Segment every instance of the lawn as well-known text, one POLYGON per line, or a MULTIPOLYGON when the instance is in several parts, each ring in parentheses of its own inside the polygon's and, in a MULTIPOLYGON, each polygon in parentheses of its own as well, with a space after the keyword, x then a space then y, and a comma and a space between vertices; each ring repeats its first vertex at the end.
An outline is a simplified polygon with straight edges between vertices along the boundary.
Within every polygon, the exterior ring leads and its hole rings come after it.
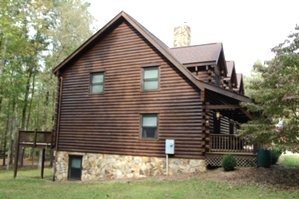
POLYGON ((194 198, 209 199, 217 198, 244 199, 248 198, 252 199, 259 198, 299 198, 299 192, 289 191, 280 191, 273 189, 268 189, 261 186, 253 185, 238 185, 229 183, 210 180, 206 180, 205 178, 192 178, 192 177, 182 180, 175 180, 171 178, 141 180, 121 181, 108 181, 85 183, 76 181, 56 182, 51 182, 52 176, 51 171, 48 167, 45 171, 45 179, 39 179, 40 170, 19 170, 17 179, 13 179, 13 171, 0 170, 0 199, 23 199, 21 198, 28 199, 41 198, 45 199, 50 198, 60 199, 93 198, 152 198, 186 198, 190 199, 194 198))
POLYGON ((282 159, 281 165, 285 167, 294 168, 299 168, 299 155, 283 155, 281 159, 282 159))

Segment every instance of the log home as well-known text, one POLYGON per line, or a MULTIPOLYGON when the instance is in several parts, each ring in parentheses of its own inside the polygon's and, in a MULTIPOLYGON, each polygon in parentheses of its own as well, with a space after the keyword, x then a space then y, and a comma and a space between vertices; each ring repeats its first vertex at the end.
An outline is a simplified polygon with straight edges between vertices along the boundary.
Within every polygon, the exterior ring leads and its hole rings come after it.
POLYGON ((245 102, 252 103, 250 99, 239 93, 239 89, 234 73, 228 77, 227 63, 225 59, 222 43, 215 43, 203 45, 185 46, 190 44, 190 28, 185 25, 179 28, 175 28, 175 47, 171 49, 167 46, 133 18, 125 12, 121 12, 52 71, 59 79, 57 106, 57 112, 55 124, 56 144, 56 162, 54 166, 54 176, 56 180, 77 179, 85 181, 89 180, 127 178, 151 176, 168 174, 187 173, 205 171, 207 165, 217 165, 222 154, 229 152, 240 152, 244 157, 245 147, 234 134, 238 124, 248 121, 252 117, 240 107, 239 102, 245 102), (166 147, 172 147, 170 154, 166 154, 166 147), (167 141, 172 144, 167 146, 167 141))

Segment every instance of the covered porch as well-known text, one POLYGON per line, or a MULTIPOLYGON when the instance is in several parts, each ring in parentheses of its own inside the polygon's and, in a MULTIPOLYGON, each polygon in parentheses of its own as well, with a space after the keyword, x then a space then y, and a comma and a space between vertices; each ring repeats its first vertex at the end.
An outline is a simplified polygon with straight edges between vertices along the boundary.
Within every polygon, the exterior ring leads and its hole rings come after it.
POLYGON ((205 110, 206 115, 205 119, 206 132, 206 154, 205 152, 206 160, 206 164, 212 166, 221 166, 222 157, 226 154, 233 154, 237 161, 237 166, 245 166, 245 167, 257 165, 257 146, 245 139, 237 136, 237 129, 240 128, 240 125, 249 121, 253 119, 253 115, 246 112, 240 105, 241 102, 248 102, 252 103, 250 99, 244 96, 237 95, 232 92, 228 97, 227 92, 225 95, 219 92, 207 91, 205 94, 206 99, 205 110))
POLYGON ((206 164, 210 166, 221 166, 221 162, 224 154, 233 154, 235 157, 237 162, 237 166, 246 167, 247 167, 257 166, 257 154, 256 152, 257 146, 248 142, 248 141, 237 136, 233 134, 211 134, 209 138, 210 138, 210 146, 209 150, 206 154, 206 164))

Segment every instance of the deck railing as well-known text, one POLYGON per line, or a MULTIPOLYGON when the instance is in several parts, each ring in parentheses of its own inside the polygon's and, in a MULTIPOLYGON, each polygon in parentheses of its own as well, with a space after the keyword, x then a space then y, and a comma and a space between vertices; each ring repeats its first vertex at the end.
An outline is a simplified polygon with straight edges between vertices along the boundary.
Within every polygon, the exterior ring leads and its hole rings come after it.
POLYGON ((219 152, 246 153, 255 153, 256 147, 252 144, 251 144, 247 141, 246 140, 231 134, 210 134, 210 152, 219 152))
POLYGON ((53 131, 36 131, 38 130, 32 131, 27 131, 19 130, 18 132, 19 138, 19 142, 17 142, 21 145, 29 145, 32 147, 42 147, 46 146, 53 147, 55 142, 55 138, 54 133, 53 131))

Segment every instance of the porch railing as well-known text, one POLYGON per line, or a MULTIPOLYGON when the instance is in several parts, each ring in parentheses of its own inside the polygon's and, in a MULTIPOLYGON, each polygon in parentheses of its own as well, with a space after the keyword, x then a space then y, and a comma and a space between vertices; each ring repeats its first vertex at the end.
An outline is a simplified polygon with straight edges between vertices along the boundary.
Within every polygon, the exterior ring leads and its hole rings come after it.
POLYGON ((256 149, 255 145, 251 144, 247 141, 246 140, 231 134, 210 134, 210 152, 222 152, 248 153, 255 153, 256 149))

